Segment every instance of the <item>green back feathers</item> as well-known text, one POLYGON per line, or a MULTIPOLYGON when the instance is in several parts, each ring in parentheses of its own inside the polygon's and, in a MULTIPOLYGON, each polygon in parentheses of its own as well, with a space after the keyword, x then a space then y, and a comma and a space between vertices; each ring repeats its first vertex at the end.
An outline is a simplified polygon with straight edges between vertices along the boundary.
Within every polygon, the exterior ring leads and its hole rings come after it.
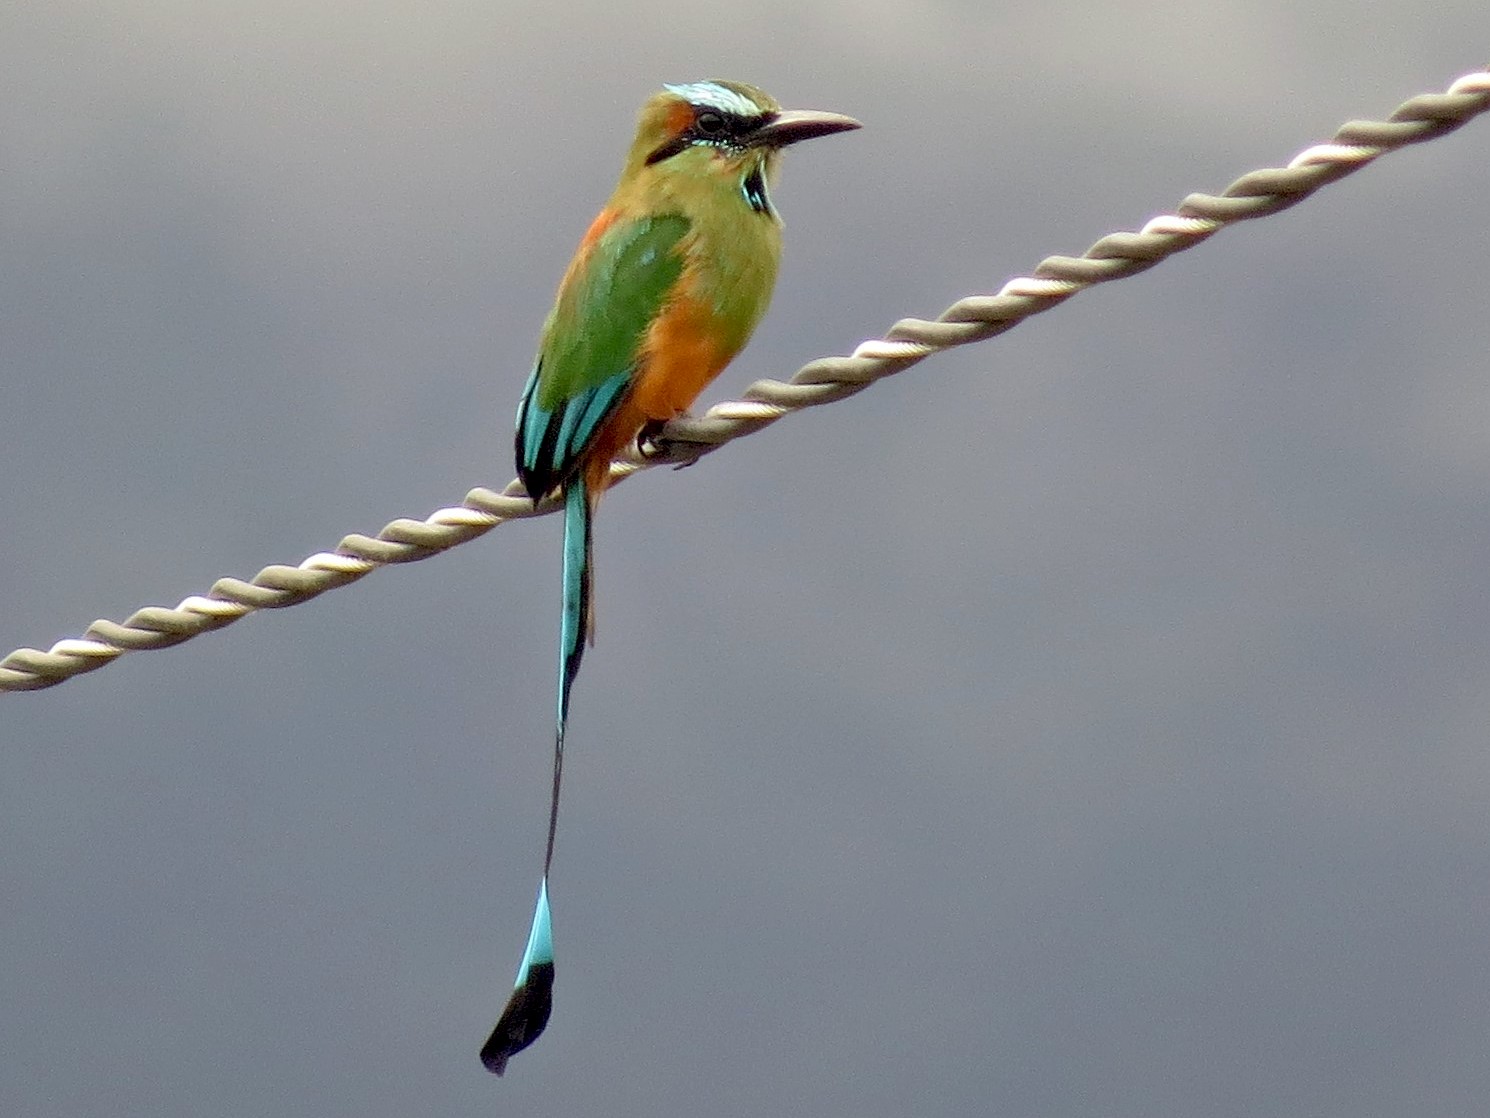
POLYGON ((517 460, 527 491, 538 497, 571 476, 585 447, 624 396, 634 374, 638 352, 649 327, 661 311, 685 264, 678 247, 690 228, 687 218, 673 213, 619 221, 604 232, 562 288, 555 307, 544 327, 538 358, 520 403, 517 427, 517 460))
POLYGON ((684 261, 675 250, 690 226, 686 217, 672 213, 620 221, 601 236, 585 263, 562 292, 544 330, 540 353, 545 369, 539 393, 539 404, 550 409, 630 368, 644 334, 661 309, 667 295, 682 272, 684 261))

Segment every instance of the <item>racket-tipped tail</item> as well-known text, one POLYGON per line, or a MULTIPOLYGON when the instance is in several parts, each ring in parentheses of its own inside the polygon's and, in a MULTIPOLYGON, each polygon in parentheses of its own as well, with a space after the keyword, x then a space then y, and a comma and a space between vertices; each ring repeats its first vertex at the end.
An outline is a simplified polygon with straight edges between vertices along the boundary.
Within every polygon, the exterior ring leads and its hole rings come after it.
POLYGON ((543 1032, 552 1011, 552 990, 555 972, 550 909, 546 875, 541 883, 527 946, 520 964, 512 994, 489 1038, 480 1051, 481 1061, 487 1069, 497 1075, 502 1075, 510 1058, 533 1043, 543 1032))

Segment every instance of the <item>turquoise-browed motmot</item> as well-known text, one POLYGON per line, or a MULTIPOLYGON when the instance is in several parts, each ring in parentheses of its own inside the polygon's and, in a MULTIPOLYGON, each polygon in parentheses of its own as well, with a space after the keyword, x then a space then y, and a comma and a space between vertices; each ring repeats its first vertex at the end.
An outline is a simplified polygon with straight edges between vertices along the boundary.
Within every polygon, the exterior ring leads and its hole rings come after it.
POLYGON ((570 693, 591 628, 591 522, 614 456, 647 429, 682 414, 745 344, 766 309, 779 267, 780 223, 768 193, 781 149, 798 141, 860 127, 856 120, 833 113, 783 110, 770 96, 751 86, 725 80, 665 86, 645 104, 617 188, 585 235, 562 281, 517 412, 516 453, 518 475, 534 503, 558 489, 564 504, 563 585, 553 778, 547 843, 537 905, 511 998, 480 1055, 487 1068, 500 1075, 510 1057, 536 1040, 549 1019, 554 968, 548 881, 553 852, 570 693))

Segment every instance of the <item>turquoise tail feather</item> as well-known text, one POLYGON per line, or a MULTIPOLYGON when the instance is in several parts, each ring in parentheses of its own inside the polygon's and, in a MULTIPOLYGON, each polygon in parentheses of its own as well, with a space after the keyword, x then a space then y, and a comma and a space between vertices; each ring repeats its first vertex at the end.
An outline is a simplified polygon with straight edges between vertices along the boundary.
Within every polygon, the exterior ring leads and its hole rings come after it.
POLYGON ((592 570, 592 512, 587 485, 581 476, 565 487, 565 520, 563 566, 563 607, 561 621, 557 707, 558 739, 562 740, 569 709, 570 693, 590 634, 592 570))
POLYGON ((544 1030, 552 1010, 552 991, 555 970, 548 879, 553 856, 562 776, 564 740, 571 689, 581 661, 590 626, 591 554, 591 508, 587 488, 580 478, 565 488, 565 526, 563 572, 563 606, 560 633, 556 734, 548 836, 540 888, 527 943, 508 1003, 479 1055, 484 1065, 497 1076, 502 1074, 510 1057, 533 1043, 544 1030))

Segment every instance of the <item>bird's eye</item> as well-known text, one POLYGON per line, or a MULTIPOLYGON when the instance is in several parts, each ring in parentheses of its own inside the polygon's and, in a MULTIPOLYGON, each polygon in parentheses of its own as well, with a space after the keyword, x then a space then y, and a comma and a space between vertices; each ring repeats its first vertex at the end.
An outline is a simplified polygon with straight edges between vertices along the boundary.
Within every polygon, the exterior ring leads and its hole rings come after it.
POLYGON ((706 136, 720 136, 727 130, 727 123, 724 117, 719 113, 707 110, 698 114, 695 122, 695 126, 698 132, 706 136))

